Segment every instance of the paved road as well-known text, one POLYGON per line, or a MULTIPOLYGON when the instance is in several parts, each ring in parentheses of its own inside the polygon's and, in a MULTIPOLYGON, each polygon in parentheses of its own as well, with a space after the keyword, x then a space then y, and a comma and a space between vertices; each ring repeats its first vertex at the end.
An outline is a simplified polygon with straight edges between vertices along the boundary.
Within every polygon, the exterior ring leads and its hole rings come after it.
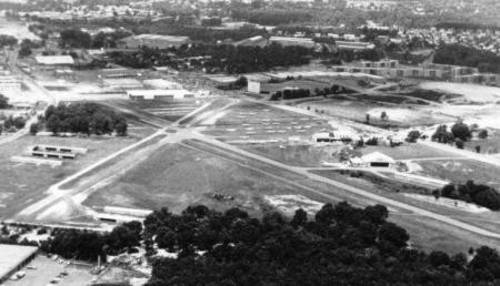
POLYGON ((12 73, 22 77, 23 83, 27 85, 30 90, 36 93, 43 95, 47 104, 45 108, 41 110, 35 110, 37 114, 32 116, 26 121, 25 127, 15 133, 8 136, 0 139, 0 145, 12 142, 29 133, 30 124, 38 122, 38 115, 44 114, 46 108, 50 105, 56 105, 57 101, 50 93, 50 92, 40 85, 28 75, 27 75, 21 70, 16 66, 16 60, 17 58, 14 52, 10 52, 14 54, 8 55, 8 64, 12 73))

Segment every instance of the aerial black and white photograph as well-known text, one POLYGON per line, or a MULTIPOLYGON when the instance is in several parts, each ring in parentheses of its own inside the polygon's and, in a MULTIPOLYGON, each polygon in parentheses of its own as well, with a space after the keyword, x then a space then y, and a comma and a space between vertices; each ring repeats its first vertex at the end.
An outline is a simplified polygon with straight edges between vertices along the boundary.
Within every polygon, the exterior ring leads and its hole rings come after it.
POLYGON ((0 286, 405 286, 487 286, 500 285, 500 0, 0 0, 0 286))

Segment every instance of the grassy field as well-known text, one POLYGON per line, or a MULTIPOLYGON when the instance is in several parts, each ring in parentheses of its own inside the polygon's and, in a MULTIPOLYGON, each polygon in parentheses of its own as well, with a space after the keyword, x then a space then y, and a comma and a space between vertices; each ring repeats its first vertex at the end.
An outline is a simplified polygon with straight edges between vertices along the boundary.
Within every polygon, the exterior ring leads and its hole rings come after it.
POLYGON ((0 191, 0 218, 6 218, 16 213, 25 206, 43 197, 45 192, 49 186, 104 157, 117 151, 122 148, 135 142, 151 132, 153 130, 136 127, 130 131, 130 137, 101 137, 93 136, 89 138, 66 138, 47 136, 24 136, 14 142, 8 144, 0 145, 0 180, 2 183, 2 187, 0 191), (61 167, 38 166, 30 164, 26 164, 14 163, 10 161, 11 156, 21 156, 26 155, 29 147, 38 144, 59 145, 88 148, 88 153, 77 157, 77 159, 65 161, 61 167))
POLYGON ((228 208, 238 206, 254 214, 261 214, 264 207, 262 200, 262 194, 272 195, 292 192, 291 188, 281 182, 265 177, 261 174, 224 160, 212 155, 176 145, 169 145, 119 178, 117 182, 102 189, 88 197, 84 204, 88 206, 99 207, 108 205, 152 209, 160 208, 165 206, 175 212, 180 212, 190 205, 195 204, 204 204, 215 209, 224 210, 228 208), (222 199, 215 199, 217 195, 227 197, 222 199))
POLYGON ((374 152, 380 152, 385 154, 391 157, 396 160, 420 159, 423 158, 434 158, 451 157, 449 158, 459 157, 458 155, 450 153, 446 153, 442 151, 420 144, 404 144, 398 147, 380 146, 366 146, 358 150, 360 150, 363 154, 368 154, 374 152))
POLYGON ((490 132, 489 136, 485 139, 475 139, 471 141, 465 142, 465 148, 472 151, 476 152, 475 147, 479 145, 481 149, 481 153, 490 154, 496 154, 500 153, 500 134, 499 130, 495 130, 494 132, 490 132))
MULTIPOLYGON (((431 191, 421 188, 417 188, 406 184, 396 183, 383 180, 375 180, 371 179, 366 176, 360 177, 352 177, 348 175, 343 175, 338 172, 326 171, 316 173, 329 178, 399 201, 427 210, 444 215, 493 231, 498 231, 500 216, 500 212, 471 213, 463 210, 413 199, 402 195, 402 193, 411 193, 424 194, 431 191)), ((443 250, 450 253, 455 253, 458 251, 465 251, 471 246, 477 247, 486 243, 500 250, 500 243, 483 237, 478 237, 471 233, 429 219, 425 217, 398 211, 391 212, 390 219, 404 227, 411 235, 411 240, 416 247, 427 250, 443 250)))
POLYGON ((438 124, 451 121, 450 117, 436 114, 432 114, 422 109, 422 107, 417 105, 410 105, 400 104, 396 105, 384 103, 374 99, 370 96, 364 96, 367 98, 345 99, 336 99, 332 98, 320 101, 308 102, 299 104, 300 107, 312 110, 317 110, 325 114, 360 122, 366 122, 366 114, 370 114, 370 124, 384 126, 388 125, 393 126, 405 127, 438 124), (383 122, 380 117, 382 111, 386 112, 389 119, 383 122))
POLYGON ((244 145, 242 144, 237 146, 245 150, 289 165, 305 167, 317 167, 321 166, 321 162, 325 161, 330 163, 334 162, 338 162, 339 157, 334 155, 346 146, 342 144, 338 144, 326 146, 300 145, 290 145, 268 144, 248 144, 244 145))
POLYGON ((468 180, 472 180, 477 183, 487 184, 497 189, 500 189, 500 168, 479 163, 479 162, 463 160, 448 160, 444 161, 433 161, 417 162, 423 169, 420 173, 447 180, 454 183, 464 183, 468 180))

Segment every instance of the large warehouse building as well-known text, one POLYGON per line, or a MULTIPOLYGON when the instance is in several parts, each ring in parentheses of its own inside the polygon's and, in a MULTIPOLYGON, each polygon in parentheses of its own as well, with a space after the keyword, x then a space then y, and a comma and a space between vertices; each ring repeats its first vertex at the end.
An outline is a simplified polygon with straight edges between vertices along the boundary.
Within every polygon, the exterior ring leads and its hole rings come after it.
POLYGON ((179 47, 185 44, 190 43, 189 37, 183 36, 157 35, 155 34, 142 34, 140 35, 132 36, 121 39, 118 43, 118 48, 132 49, 136 49, 145 46, 151 48, 165 49, 173 47, 179 47))
POLYGON ((16 245, 0 244, 0 284, 4 283, 7 280, 14 274, 21 269, 35 257, 38 251, 38 247, 16 245))
POLYGON ((161 89, 157 90, 131 90, 127 91, 128 97, 132 100, 177 100, 181 99, 194 98, 195 96, 193 93, 187 90, 179 89, 181 90, 164 90, 161 89))

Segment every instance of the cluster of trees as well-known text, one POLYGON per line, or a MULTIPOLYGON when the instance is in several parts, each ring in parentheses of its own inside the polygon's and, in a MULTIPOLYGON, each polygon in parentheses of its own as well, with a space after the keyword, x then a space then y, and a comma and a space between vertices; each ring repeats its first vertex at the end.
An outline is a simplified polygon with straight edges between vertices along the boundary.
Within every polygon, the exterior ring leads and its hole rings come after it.
POLYGON ((264 25, 269 25, 273 26, 292 23, 298 23, 310 21, 312 18, 311 14, 307 12, 298 10, 264 9, 253 10, 243 9, 232 9, 232 15, 233 19, 238 20, 247 21, 253 23, 264 25))
POLYGON ((437 30, 438 29, 446 29, 467 30, 500 30, 500 27, 495 25, 487 25, 478 23, 462 22, 441 22, 436 25, 437 30))
POLYGON ((131 35, 130 31, 123 30, 119 30, 109 33, 100 32, 93 37, 90 34, 79 29, 69 28, 70 29, 65 29, 60 32, 60 46, 64 48, 116 48, 117 44, 117 41, 121 39, 131 35))
POLYGON ((60 32, 60 41, 59 45, 63 48, 90 48, 92 42, 92 38, 90 34, 79 29, 67 29, 60 32))
POLYGON ((32 49, 39 48, 42 46, 40 43, 33 41, 29 39, 23 39, 20 45, 20 48, 18 53, 20 57, 24 57, 28 56, 32 54, 32 49))
POLYGON ((204 26, 220 26, 222 23, 222 21, 220 17, 210 17, 201 20, 201 25, 204 26))
POLYGON ((17 38, 14 37, 9 35, 2 35, 4 34, 0 35, 0 47, 13 46, 17 44, 18 42, 17 38))
POLYGON ((448 127, 445 125, 440 125, 432 136, 431 139, 440 143, 445 143, 445 144, 454 142, 458 148, 463 149, 464 147, 464 142, 470 140, 472 136, 472 133, 468 125, 462 122, 456 122, 452 127, 450 131, 448 131, 448 127))
POLYGON ((55 134, 62 132, 66 132, 81 133, 89 135, 92 134, 100 135, 105 134, 111 134, 114 130, 118 136, 125 136, 127 132, 127 122, 125 118, 110 109, 94 103, 75 103, 67 105, 65 104, 60 104, 57 106, 49 106, 44 114, 46 128, 55 134))
POLYGON ((334 53, 327 53, 327 59, 326 63, 328 64, 341 65, 345 62, 350 62, 358 60, 377 61, 383 58, 383 52, 378 49, 372 49, 368 50, 362 50, 358 51, 350 50, 339 50, 334 53))
POLYGON ((7 109, 11 107, 11 105, 9 103, 9 98, 1 94, 0 95, 0 109, 7 109))
POLYGON ((351 91, 341 86, 336 85, 332 85, 331 87, 320 88, 316 88, 311 93, 311 90, 302 88, 298 89, 288 89, 281 91, 277 91, 271 95, 270 100, 290 99, 294 99, 307 97, 312 96, 325 96, 333 94, 344 93, 350 93, 351 91))
POLYGON ((4 120, 3 127, 6 130, 10 130, 14 128, 17 130, 24 128, 25 124, 26 124, 26 120, 24 117, 20 116, 14 117, 12 115, 10 116, 4 120))
POLYGON ((42 242, 41 249, 48 253, 55 253, 67 259, 75 259, 89 261, 95 261, 100 257, 105 262, 105 255, 115 255, 127 251, 131 251, 132 248, 140 244, 142 228, 142 223, 135 221, 116 226, 110 233, 100 234, 95 232, 63 229, 57 229, 52 234, 52 238, 46 241, 42 242))
POLYGON ((253 72, 265 71, 274 67, 283 66, 303 65, 308 63, 313 52, 313 50, 298 46, 290 46, 284 47, 278 44, 273 44, 263 47, 252 47, 227 45, 200 44, 196 45, 185 45, 177 49, 164 50, 152 49, 145 47, 136 52, 113 52, 108 54, 112 61, 118 64, 135 68, 146 68, 156 65, 165 65, 172 66, 176 68, 182 67, 185 63, 184 58, 202 57, 204 59, 192 59, 188 61, 190 67, 204 69, 208 72, 244 73, 253 72), (175 57, 171 56, 174 52, 175 57))
POLYGON ((478 68, 482 72, 500 73, 500 57, 494 53, 489 51, 481 50, 457 44, 452 44, 450 45, 442 45, 436 50, 434 58, 434 63, 457 65, 473 67, 478 68))
POLYGON ((271 95, 270 100, 276 100, 285 99, 283 100, 302 98, 311 96, 311 93, 309 89, 304 89, 300 88, 302 89, 286 89, 282 91, 278 91, 271 95))
POLYGON ((384 206, 376 205, 363 209, 355 208, 344 202, 333 206, 327 203, 311 220, 305 211, 299 209, 290 221, 276 213, 266 214, 261 220, 249 217, 247 213, 238 209, 231 209, 222 214, 202 206, 190 207, 179 215, 175 215, 164 209, 155 212, 146 218, 144 235, 147 245, 157 244, 159 248, 178 253, 178 258, 156 258, 153 262, 153 271, 148 286, 171 285, 408 285, 485 285, 479 281, 499 282, 500 274, 500 257, 495 250, 485 247, 480 247, 471 262, 467 264, 467 258, 463 253, 452 256, 438 250, 429 254, 407 247, 409 236, 403 228, 386 221, 389 212, 384 206))
POLYGON ((370 28, 365 25, 365 26, 360 29, 359 32, 366 37, 363 39, 366 41, 371 41, 369 42, 375 41, 378 36, 384 36, 395 37, 399 34, 397 29, 389 29, 391 30, 382 29, 370 28))
POLYGON ((416 143, 418 139, 422 136, 421 132, 417 130, 413 130, 409 132, 407 136, 406 141, 410 143, 416 143))
POLYGON ((437 194, 444 197, 471 202, 484 207, 488 208, 492 210, 500 210, 500 195, 497 190, 489 186, 481 184, 476 184, 472 181, 468 181, 464 184, 455 185, 450 184, 443 187, 437 194))
POLYGON ((132 33, 128 31, 124 30, 119 30, 109 33, 107 33, 101 32, 97 34, 92 38, 91 47, 95 49, 102 48, 116 48, 118 40, 132 35, 132 33))

